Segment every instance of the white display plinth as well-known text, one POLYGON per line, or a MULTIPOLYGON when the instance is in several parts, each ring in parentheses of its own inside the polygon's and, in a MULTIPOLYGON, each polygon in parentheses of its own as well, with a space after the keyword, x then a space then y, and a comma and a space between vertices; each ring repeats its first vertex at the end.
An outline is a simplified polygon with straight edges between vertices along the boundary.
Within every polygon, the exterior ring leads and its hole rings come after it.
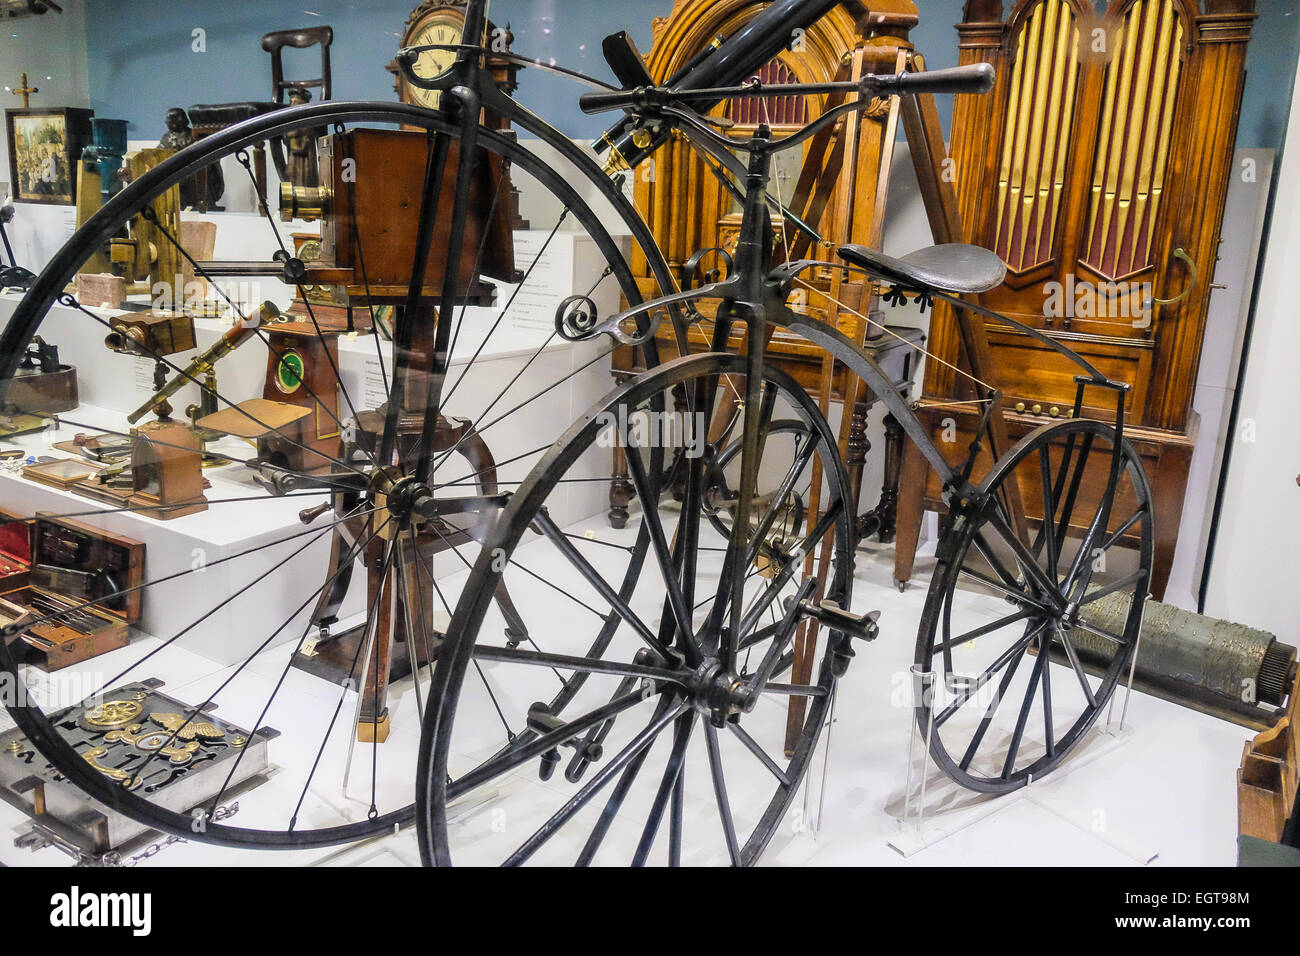
MULTIPOLYGON (((139 630, 166 640, 186 629, 218 603, 223 602, 203 623, 187 631, 176 643, 224 666, 243 660, 264 641, 272 645, 300 638, 326 572, 331 535, 301 535, 312 528, 324 529, 332 518, 322 516, 309 529, 297 515, 325 498, 316 494, 273 498, 253 482, 249 468, 239 464, 206 470, 209 510, 163 522, 8 474, 0 474, 0 506, 21 514, 75 514, 78 520, 147 542, 146 581, 200 566, 204 569, 146 589, 139 630), (292 535, 300 536, 244 557, 229 558, 292 535), (275 566, 306 545, 306 550, 269 575, 275 566)), ((500 287, 497 308, 468 308, 453 356, 446 388, 455 388, 444 412, 477 421, 498 464, 501 490, 513 490, 537 461, 541 452, 511 460, 549 444, 611 387, 607 340, 576 344, 551 336, 554 308, 568 294, 589 292, 605 266, 587 235, 558 232, 509 312, 480 354, 474 356, 514 287, 500 287), (492 405, 508 382, 517 378, 507 393, 492 405)), ((34 455, 70 456, 50 446, 84 432, 130 430, 124 416, 153 393, 153 361, 114 353, 102 344, 107 328, 75 308, 54 305, 38 333, 59 348, 61 361, 77 368, 81 406, 60 416, 61 428, 13 440, 34 455)), ((383 400, 382 377, 372 336, 344 336, 340 340, 340 419, 383 400)), ((268 348, 252 340, 218 363, 217 391, 234 402, 262 395, 268 348)), ((599 480, 569 483, 551 499, 552 511, 563 525, 603 511, 607 506, 607 486, 599 480)), ((234 289, 232 296, 247 313, 265 298, 287 308, 291 291, 272 279, 234 289)), ((521 231, 516 234, 516 258, 526 269, 548 234, 521 231)), ((472 480, 473 466, 454 455, 437 472, 441 481, 472 480)), ((603 315, 618 309, 618 285, 607 277, 593 295, 603 315)), ((195 321, 199 351, 209 346, 229 325, 213 319, 195 321)), ((364 575, 357 572, 343 615, 364 614, 364 575)), ((254 455, 251 445, 227 438, 210 449, 246 459, 254 455)), ((448 551, 435 557, 435 575, 464 570, 462 562, 448 551)), ((582 476, 598 478, 609 476, 607 456, 591 455, 582 476)), ((189 385, 170 400, 178 411, 198 399, 198 387, 189 385)), ((0 322, 8 322, 21 296, 0 294, 0 322)), ((183 368, 198 351, 166 357, 183 368)), ((105 320, 114 312, 91 310, 105 320)))

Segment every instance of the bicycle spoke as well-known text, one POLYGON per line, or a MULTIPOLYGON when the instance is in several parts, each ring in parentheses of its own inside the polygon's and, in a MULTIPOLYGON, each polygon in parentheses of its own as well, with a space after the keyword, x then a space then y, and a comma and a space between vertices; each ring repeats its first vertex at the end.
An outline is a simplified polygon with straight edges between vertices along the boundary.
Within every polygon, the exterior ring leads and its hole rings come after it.
POLYGON ((1046 544, 1048 560, 1048 572, 1054 587, 1057 582, 1058 560, 1058 547, 1055 526, 1056 503, 1053 497, 1049 479, 1050 463, 1048 445, 1040 445, 1040 472, 1044 517, 1041 529, 1046 544))
POLYGON ((741 865, 740 852, 723 771, 719 743, 715 728, 709 722, 704 722, 705 737, 716 802, 718 809, 728 853, 733 866, 741 865))
POLYGON ((791 781, 780 767, 752 736, 742 729, 738 724, 728 723, 727 727, 762 764, 772 773, 782 786, 789 786, 791 781))
MULTIPOLYGON (((302 603, 293 610, 280 625, 239 664, 230 675, 225 678, 217 689, 211 693, 203 703, 188 710, 183 719, 171 733, 163 747, 170 747, 182 728, 198 715, 214 703, 217 696, 230 685, 257 656, 270 646, 276 637, 332 583, 334 576, 341 572, 342 564, 336 571, 302 603)), ((133 775, 138 776, 153 760, 161 752, 161 748, 147 755, 139 771, 135 771, 133 775)), ((168 644, 177 639, 178 635, 168 640, 168 644)))
POLYGON ((998 686, 997 691, 988 706, 959 764, 960 769, 964 771, 968 769, 979 748, 996 712, 1005 695, 1024 655, 1017 655, 1010 663, 998 686))
POLYGON ((1098 548, 1103 552, 1108 551, 1138 520, 1146 517, 1148 510, 1145 506, 1136 511, 1127 519, 1113 532, 1108 537, 1098 548))
POLYGON ((1022 610, 963 633, 955 638, 947 639, 933 646, 932 652, 937 652, 946 648, 952 649, 996 631, 1009 624, 1033 616, 1034 610, 1022 610))
POLYGON ((657 491, 651 487, 639 449, 625 440, 626 448, 625 456, 634 485, 642 503, 642 518, 649 530, 650 538, 667 594, 667 599, 676 623, 679 635, 693 638, 691 615, 686 606, 673 558, 659 515, 657 491))
POLYGON ((1072 668, 1075 673, 1090 707, 1097 707, 1097 702, 1095 696, 1075 649, 1067 633, 1059 630, 1057 632, 1061 638, 1064 649, 1072 668))
POLYGON ((560 668, 589 673, 604 673, 667 682, 674 685, 682 685, 683 679, 678 672, 661 667, 550 653, 533 652, 481 644, 474 647, 475 660, 560 668))
POLYGON ((1045 742, 1047 757, 1055 756, 1055 744, 1053 732, 1053 720, 1050 681, 1051 668, 1050 663, 1050 641, 1051 629, 1045 629, 1040 636, 1039 643, 1039 655, 1043 660, 1041 683, 1044 718, 1045 742))
POLYGON ((1017 719, 1003 768, 1002 776, 1004 780, 1011 775, 1023 736, 1024 731, 1033 702, 1038 683, 1042 676, 1046 664, 1047 656, 1040 648, 1030 679, 1029 686, 1017 719))
POLYGON ((651 745, 658 734, 687 708, 688 704, 680 703, 666 709, 659 715, 629 743, 558 811, 506 860, 505 866, 516 866, 525 862, 570 819, 589 802, 591 798, 634 758, 651 745))
POLYGON ((523 735, 517 737, 515 743, 468 772, 459 776, 448 788, 449 800, 459 799, 474 789, 571 740, 593 727, 597 726, 644 701, 644 696, 638 690, 615 698, 607 703, 546 733, 537 735, 521 743, 523 735))
MULTIPOLYGON (((267 715, 274 703, 312 626, 310 618, 279 676, 266 702, 253 725, 249 737, 254 737, 263 726, 267 715)), ((220 789, 210 804, 210 813, 215 813, 229 787, 247 749, 242 749, 237 755, 220 789)), ((345 565, 342 561, 339 567, 328 577, 319 594, 338 576, 345 565)), ((364 550, 365 544, 346 557, 348 563, 364 550)), ((374 532, 367 540, 367 544, 379 532, 374 532)), ((368 616, 368 620, 374 617, 373 611, 368 616)))
POLYGON ((600 595, 610 606, 612 610, 630 626, 662 660, 670 660, 671 656, 657 636, 623 598, 569 542, 563 535, 548 514, 539 513, 534 520, 534 524, 555 546, 560 553, 600 595))
MULTIPOLYGON (((283 567, 313 544, 330 529, 319 529, 317 537, 313 538, 296 551, 286 557, 276 564, 269 571, 259 575, 242 589, 233 592, 171 637, 163 641, 155 648, 113 677, 101 684, 96 694, 102 693, 104 689, 118 683, 128 674, 173 644, 188 633, 205 622, 215 613, 249 591, 258 584, 272 578, 272 573, 283 567)), ((321 593, 331 582, 327 580, 317 593, 321 593)))
POLYGON ((1023 637, 1005 651, 987 668, 976 678, 968 683, 934 719, 933 724, 936 728, 943 724, 981 688, 986 684, 991 677, 1023 652, 1033 638, 1034 632, 1023 637))
POLYGON ((1108 595, 1124 589, 1146 578, 1149 570, 1145 568, 1140 568, 1130 574, 1095 590, 1087 592, 1078 602, 1081 606, 1098 600, 1108 595))
POLYGON ((671 798, 673 805, 672 821, 670 825, 670 846, 675 847, 678 860, 680 856, 681 819, 680 814, 680 787, 684 772, 683 764, 690 735, 696 716, 694 711, 688 710, 679 717, 675 728, 672 749, 631 864, 634 868, 644 866, 655 839, 665 808, 671 798))
MULTIPOLYGON (((383 593, 383 588, 379 587, 370 605, 367 614, 367 628, 363 639, 358 641, 347 676, 341 683, 340 693, 329 722, 326 727, 320 744, 289 821, 289 828, 291 832, 295 829, 298 814, 309 790, 340 714, 357 667, 363 654, 368 654, 378 625, 377 607, 383 593)), ((381 580, 387 569, 387 562, 393 552, 388 548, 380 572, 381 580)), ((349 742, 348 760, 343 782, 345 787, 351 760, 351 747, 354 739, 349 742)), ((359 701, 364 694, 364 688, 357 688, 359 701)), ((375 538, 373 534, 367 541, 365 547, 375 538)))
MULTIPOLYGON (((582 867, 589 865, 618 813, 628 793, 650 752, 650 747, 644 747, 628 764, 611 794, 575 865, 582 867)), ((668 707, 667 699, 661 699, 656 712, 664 710, 668 707)))

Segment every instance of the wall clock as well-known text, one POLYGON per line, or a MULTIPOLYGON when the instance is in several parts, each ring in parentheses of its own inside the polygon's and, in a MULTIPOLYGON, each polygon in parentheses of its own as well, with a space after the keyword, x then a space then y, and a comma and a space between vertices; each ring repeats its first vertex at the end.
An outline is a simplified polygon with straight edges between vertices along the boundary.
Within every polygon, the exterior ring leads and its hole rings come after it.
MULTIPOLYGON (((465 4, 447 0, 426 0, 414 9, 408 17, 401 41, 401 48, 436 44, 451 45, 461 43, 465 24, 465 4)), ((423 90, 408 83, 394 62, 388 68, 396 74, 396 90, 401 101, 430 108, 437 108, 440 92, 423 90)), ((429 78, 436 76, 450 67, 457 56, 454 49, 424 51, 416 62, 415 71, 419 76, 429 78)))

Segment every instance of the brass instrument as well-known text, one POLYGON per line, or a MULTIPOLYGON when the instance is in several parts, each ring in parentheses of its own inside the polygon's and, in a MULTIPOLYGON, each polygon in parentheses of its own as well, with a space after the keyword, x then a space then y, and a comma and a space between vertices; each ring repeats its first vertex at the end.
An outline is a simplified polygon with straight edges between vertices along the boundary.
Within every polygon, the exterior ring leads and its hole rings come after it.
POLYGON ((275 321, 280 315, 279 310, 272 302, 266 301, 260 305, 257 312, 246 320, 238 322, 211 346, 192 361, 189 366, 171 379, 126 418, 133 425, 147 414, 167 405, 167 399, 191 382, 198 383, 201 376, 210 374, 219 360, 233 351, 251 337, 261 325, 275 321))
POLYGON ((193 318, 185 313, 154 312, 150 313, 130 313, 110 319, 109 323, 112 330, 105 339, 106 348, 120 353, 147 356, 161 356, 190 350, 196 346, 193 318))

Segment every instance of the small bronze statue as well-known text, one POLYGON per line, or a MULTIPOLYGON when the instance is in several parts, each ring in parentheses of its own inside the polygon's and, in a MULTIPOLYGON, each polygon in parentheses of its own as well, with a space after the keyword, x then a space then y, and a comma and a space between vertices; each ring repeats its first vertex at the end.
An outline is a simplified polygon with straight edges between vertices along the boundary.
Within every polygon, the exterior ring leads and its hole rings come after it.
MULTIPOLYGON (((326 131, 322 128, 309 128, 290 133, 284 137, 288 150, 287 167, 288 179, 294 186, 313 188, 320 184, 316 152, 316 139, 326 131)), ((289 106, 301 106, 311 101, 311 93, 305 87, 291 87, 287 92, 289 106)))
MULTIPOLYGON (((187 113, 184 109, 177 107, 168 110, 165 116, 167 131, 160 139, 159 147, 177 150, 184 149, 193 142, 193 134, 187 113)), ((207 170, 206 182, 207 194, 207 208, 211 211, 225 211, 217 204, 225 190, 224 177, 219 163, 214 162, 207 170)), ((180 182, 181 209, 194 208, 199 205, 199 183, 196 175, 180 182)))

